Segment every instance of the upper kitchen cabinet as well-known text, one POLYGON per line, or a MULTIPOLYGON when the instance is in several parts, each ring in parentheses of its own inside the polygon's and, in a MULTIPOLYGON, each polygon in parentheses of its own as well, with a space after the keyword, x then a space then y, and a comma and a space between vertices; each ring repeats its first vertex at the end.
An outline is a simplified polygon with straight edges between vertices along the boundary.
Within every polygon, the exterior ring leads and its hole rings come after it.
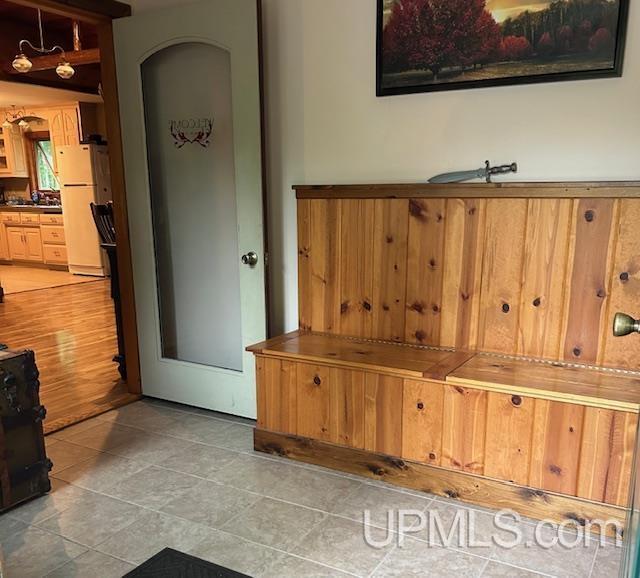
POLYGON ((0 177, 28 177, 28 172, 22 135, 20 128, 14 125, 8 127, 0 125, 0 177))
POLYGON ((82 103, 76 103, 67 105, 59 105, 36 111, 47 120, 49 124, 49 130, 53 151, 54 168, 57 173, 57 168, 55 151, 59 146, 79 144, 85 138, 98 132, 97 109, 96 104, 82 103))

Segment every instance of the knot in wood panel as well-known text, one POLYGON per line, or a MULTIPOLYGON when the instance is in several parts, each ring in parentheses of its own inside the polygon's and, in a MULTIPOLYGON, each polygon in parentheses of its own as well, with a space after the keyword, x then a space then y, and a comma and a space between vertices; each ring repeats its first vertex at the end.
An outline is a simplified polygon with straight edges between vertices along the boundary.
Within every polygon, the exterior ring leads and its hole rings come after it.
POLYGON ((538 297, 533 300, 533 305, 534 307, 538 307, 541 305, 541 301, 542 302, 540 297, 538 297))
POLYGON ((417 407, 418 410, 424 410, 424 403, 422 402, 418 402, 416 407, 417 407))
POLYGON ((409 202, 409 212, 411 216, 420 219, 426 219, 426 211, 424 205, 417 200, 411 199, 409 202))
POLYGON ((372 310, 372 305, 367 301, 364 301, 363 304, 364 311, 365 310, 369 312, 372 310))
POLYGON ((522 405, 522 398, 519 396, 514 396, 516 395, 512 396, 511 401, 514 406, 518 407, 522 405))
POLYGON ((629 277, 630 277, 628 272, 622 272, 619 277, 621 282, 625 283, 629 281, 629 277))
POLYGON ((502 307, 502 312, 506 314, 510 312, 510 305, 507 303, 503 303, 501 309, 502 307))
POLYGON ((321 378, 317 375, 313 377, 313 382, 316 386, 320 386, 322 382, 321 378))
POLYGON ((592 210, 587 210, 584 215, 585 220, 588 222, 593 222, 595 218, 595 212, 592 210))
POLYGON ((549 467, 549 471, 553 474, 557 476, 561 476, 562 474, 562 470, 559 466, 551 464, 549 467))
POLYGON ((367 464, 366 467, 372 474, 382 477, 386 474, 386 472, 384 468, 376 464, 367 464))

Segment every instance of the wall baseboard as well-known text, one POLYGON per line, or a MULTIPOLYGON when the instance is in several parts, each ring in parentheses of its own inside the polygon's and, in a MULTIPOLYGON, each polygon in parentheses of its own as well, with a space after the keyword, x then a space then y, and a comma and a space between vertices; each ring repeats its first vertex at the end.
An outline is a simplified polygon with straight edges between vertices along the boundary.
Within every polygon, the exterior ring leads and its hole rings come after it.
POLYGON ((466 503, 499 510, 510 509, 524 516, 540 520, 551 520, 557 523, 573 522, 595 533, 601 531, 599 522, 609 522, 605 529, 608 536, 615 536, 614 522, 620 528, 624 527, 627 510, 624 508, 544 491, 459 471, 454 471, 358 449, 345 447, 306 438, 256 429, 254 433, 254 447, 256 451, 288 458, 382 481, 410 489, 417 490, 466 503))

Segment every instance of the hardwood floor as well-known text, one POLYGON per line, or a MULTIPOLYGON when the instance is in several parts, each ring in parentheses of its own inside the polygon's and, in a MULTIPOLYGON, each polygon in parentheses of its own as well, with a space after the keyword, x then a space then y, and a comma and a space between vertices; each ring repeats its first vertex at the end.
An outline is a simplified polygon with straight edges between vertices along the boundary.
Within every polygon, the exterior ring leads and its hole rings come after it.
POLYGON ((67 271, 60 271, 41 268, 10 265, 0 265, 0 284, 3 287, 5 294, 13 294, 22 292, 90 282, 94 282, 99 278, 93 277, 85 277, 71 274, 67 271))
POLYGON ((48 409, 44 432, 49 433, 135 400, 140 396, 129 394, 117 371, 117 366, 112 360, 117 348, 113 303, 110 297, 108 280, 40 290, 6 296, 4 304, 0 304, 0 341, 13 349, 34 349, 40 374, 41 387, 40 392, 41 402, 48 409))

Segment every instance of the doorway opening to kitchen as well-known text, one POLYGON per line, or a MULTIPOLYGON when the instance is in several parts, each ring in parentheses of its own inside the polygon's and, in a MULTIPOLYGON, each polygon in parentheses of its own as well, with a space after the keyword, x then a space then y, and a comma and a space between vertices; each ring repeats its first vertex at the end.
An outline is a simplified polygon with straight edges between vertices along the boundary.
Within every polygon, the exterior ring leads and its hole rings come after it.
POLYGON ((115 83, 109 82, 110 26, 88 13, 60 13, 53 2, 0 1, 0 216, 0 284, 3 293, 0 308, 0 343, 12 349, 34 349, 40 373, 40 396, 49 414, 44 425, 47 434, 138 398, 139 384, 132 287, 126 286, 129 250, 126 227, 117 227, 126 213, 114 158, 121 156, 118 130, 110 144, 109 97, 104 93, 115 92, 115 83), (115 244, 108 237, 114 223, 119 232, 115 244), (25 47, 27 72, 19 70, 24 61, 17 62, 25 47), (59 71, 62 60, 75 72, 59 71), (119 285, 124 280, 124 293, 119 285))

